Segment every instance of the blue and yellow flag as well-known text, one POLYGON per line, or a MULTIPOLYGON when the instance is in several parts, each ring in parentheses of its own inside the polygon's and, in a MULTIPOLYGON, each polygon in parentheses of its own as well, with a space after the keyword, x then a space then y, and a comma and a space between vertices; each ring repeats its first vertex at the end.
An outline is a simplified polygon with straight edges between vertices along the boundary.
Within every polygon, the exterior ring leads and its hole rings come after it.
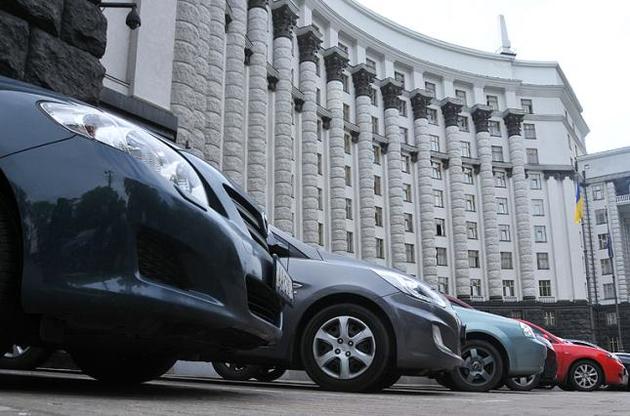
POLYGON ((576 204, 574 216, 574 220, 576 224, 578 224, 582 221, 584 213, 584 199, 581 192, 581 188, 579 182, 578 182, 576 186, 576 204))

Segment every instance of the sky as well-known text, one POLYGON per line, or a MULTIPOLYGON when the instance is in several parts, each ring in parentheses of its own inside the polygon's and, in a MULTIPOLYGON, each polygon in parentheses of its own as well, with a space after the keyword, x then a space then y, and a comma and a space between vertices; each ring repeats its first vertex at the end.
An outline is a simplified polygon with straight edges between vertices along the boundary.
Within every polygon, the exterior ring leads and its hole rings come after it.
POLYGON ((596 152, 630 145, 630 134, 625 133, 625 121, 629 121, 630 95, 630 1, 622 0, 513 0, 356 0, 360 3, 385 17, 420 33, 448 42, 494 53, 500 46, 498 14, 505 15, 510 41, 518 59, 529 60, 546 60, 559 62, 583 108, 583 116, 590 129, 586 142, 588 152, 596 152))

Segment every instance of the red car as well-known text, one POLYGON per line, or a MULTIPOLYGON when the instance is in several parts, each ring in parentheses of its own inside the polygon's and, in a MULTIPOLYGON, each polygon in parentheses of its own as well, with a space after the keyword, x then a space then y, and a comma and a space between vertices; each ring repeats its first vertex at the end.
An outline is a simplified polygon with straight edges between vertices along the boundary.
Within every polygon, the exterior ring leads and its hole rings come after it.
POLYGON ((549 340, 553 345, 557 355, 557 382, 560 387, 566 390, 593 391, 604 385, 624 385, 628 383, 628 372, 616 356, 601 348, 576 344, 558 337, 544 329, 530 322, 521 320, 533 329, 535 333, 549 340))

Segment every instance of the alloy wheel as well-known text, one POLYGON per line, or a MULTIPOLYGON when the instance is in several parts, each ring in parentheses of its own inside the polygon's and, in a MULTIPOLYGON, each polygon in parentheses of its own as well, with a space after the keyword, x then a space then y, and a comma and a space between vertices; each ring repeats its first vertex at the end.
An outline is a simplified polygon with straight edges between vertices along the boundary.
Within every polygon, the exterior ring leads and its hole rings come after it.
POLYGON ((3 357, 10 359, 15 359, 21 356, 27 352, 31 348, 27 346, 26 347, 15 344, 14 344, 9 352, 5 353, 3 357))
POLYGON ((530 385, 532 383, 536 376, 534 375, 529 375, 531 376, 523 377, 516 377, 512 379, 515 384, 520 386, 522 387, 526 387, 530 385))
POLYGON ((574 371, 574 383, 579 387, 583 389, 591 389, 595 387, 599 381, 599 375, 597 369, 592 365, 588 363, 583 363, 576 367, 574 371))
POLYGON ((496 371, 496 364, 495 359, 491 353, 483 348, 476 346, 467 350, 461 355, 465 362, 465 366, 459 369, 467 383, 475 385, 480 384, 484 384, 490 381, 493 377, 496 371))

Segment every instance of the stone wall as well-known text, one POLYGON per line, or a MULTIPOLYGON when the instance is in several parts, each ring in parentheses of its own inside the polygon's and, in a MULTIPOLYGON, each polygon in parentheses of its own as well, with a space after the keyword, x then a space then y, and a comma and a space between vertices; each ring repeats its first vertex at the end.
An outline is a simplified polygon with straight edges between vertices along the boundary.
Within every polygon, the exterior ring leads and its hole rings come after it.
POLYGON ((97 103, 106 69, 98 62, 105 52, 107 23, 106 19, 98 6, 101 0, 1 0, 0 5, 0 74, 37 85, 92 103, 97 103))

